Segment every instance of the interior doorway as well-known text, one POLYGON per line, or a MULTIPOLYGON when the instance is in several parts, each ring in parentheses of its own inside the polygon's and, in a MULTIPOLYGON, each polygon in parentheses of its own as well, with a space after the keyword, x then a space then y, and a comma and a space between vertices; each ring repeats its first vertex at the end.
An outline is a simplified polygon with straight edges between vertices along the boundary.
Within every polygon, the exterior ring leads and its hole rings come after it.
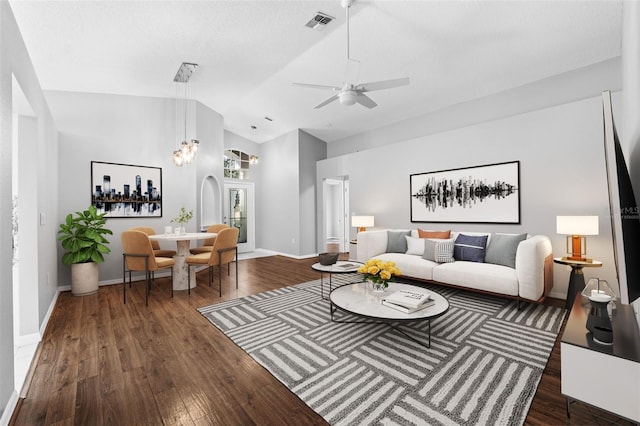
POLYGON ((325 246, 330 243, 338 243, 340 252, 349 252, 349 178, 343 177, 328 178, 323 181, 324 240, 325 240, 325 246))
POLYGON ((250 182, 229 181, 225 181, 224 188, 224 208, 223 223, 227 224, 231 227, 239 228, 238 247, 238 253, 254 252, 255 248, 255 213, 254 184, 250 182))
POLYGON ((20 392, 40 339, 39 316, 39 270, 32 265, 38 265, 38 235, 41 219, 38 214, 38 193, 33 189, 38 187, 36 174, 31 172, 33 159, 32 153, 37 150, 38 128, 38 119, 17 80, 12 76, 12 179, 13 225, 12 234, 13 262, 12 269, 14 348, 14 381, 16 391, 20 392), (28 262, 20 261, 25 253, 28 253, 28 262))

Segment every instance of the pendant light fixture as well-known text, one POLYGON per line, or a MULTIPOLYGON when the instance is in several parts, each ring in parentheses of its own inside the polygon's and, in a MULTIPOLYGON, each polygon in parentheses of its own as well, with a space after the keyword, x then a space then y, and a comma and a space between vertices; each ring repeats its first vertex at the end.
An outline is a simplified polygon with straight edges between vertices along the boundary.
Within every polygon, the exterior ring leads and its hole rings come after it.
POLYGON ((185 164, 190 164, 194 159, 197 153, 199 145, 199 141, 195 139, 187 139, 187 125, 189 89, 189 81, 198 65, 199 64, 183 62, 174 78, 174 82, 176 86, 176 132, 177 140, 181 141, 178 148, 173 153, 173 160, 175 165, 179 167, 185 164), (182 100, 178 96, 180 91, 182 91, 182 100))

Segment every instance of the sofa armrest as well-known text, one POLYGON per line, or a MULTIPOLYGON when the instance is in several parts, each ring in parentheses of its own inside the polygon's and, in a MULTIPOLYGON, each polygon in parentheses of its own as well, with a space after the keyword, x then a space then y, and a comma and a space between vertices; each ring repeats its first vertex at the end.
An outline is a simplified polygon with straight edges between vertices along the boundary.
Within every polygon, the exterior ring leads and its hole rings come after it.
POLYGON ((550 265, 552 265, 552 248, 550 239, 546 236, 542 235, 535 235, 521 242, 518 247, 516 254, 515 266, 519 287, 519 296, 524 299, 536 301, 548 294, 553 284, 553 280, 550 265))
POLYGON ((359 232, 357 235, 357 261, 364 262, 371 258, 386 252, 387 244, 388 243, 387 230, 376 230, 359 232))

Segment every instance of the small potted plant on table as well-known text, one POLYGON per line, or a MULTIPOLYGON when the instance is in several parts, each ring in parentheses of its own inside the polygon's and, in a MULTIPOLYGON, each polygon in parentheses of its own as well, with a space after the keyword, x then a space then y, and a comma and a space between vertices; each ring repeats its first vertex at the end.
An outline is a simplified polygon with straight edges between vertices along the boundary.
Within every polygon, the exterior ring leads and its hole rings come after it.
POLYGON ((185 227, 188 222, 192 219, 193 215, 193 210, 188 211, 183 207, 181 207, 179 214, 174 218, 169 221, 173 223, 178 223, 180 228, 178 232, 182 235, 186 234, 186 230, 185 227))

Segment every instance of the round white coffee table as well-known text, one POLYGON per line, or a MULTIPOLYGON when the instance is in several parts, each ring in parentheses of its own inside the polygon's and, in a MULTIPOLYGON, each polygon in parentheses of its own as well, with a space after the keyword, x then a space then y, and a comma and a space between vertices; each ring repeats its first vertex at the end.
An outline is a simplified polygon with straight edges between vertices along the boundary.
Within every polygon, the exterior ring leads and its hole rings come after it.
POLYGON ((330 265, 323 265, 319 263, 314 263, 311 267, 312 269, 321 272, 321 297, 326 300, 329 300, 324 295, 324 273, 329 273, 329 294, 332 290, 332 274, 351 273, 356 273, 359 268, 362 264, 361 262, 349 260, 350 261, 338 261, 334 264, 330 265))
POLYGON ((330 294, 330 310, 331 320, 335 322, 356 323, 384 323, 419 344, 430 347, 431 341, 431 320, 443 315, 449 310, 449 303, 447 299, 435 291, 408 284, 390 282, 386 292, 382 293, 375 293, 367 282, 345 285, 335 288, 330 294), (402 290, 429 293, 435 303, 427 307, 412 313, 405 313, 383 305, 381 300, 398 290, 402 290), (426 344, 407 334, 393 323, 398 322, 422 321, 428 321, 428 343, 426 344), (334 318, 334 313, 339 309, 363 318, 363 320, 342 320, 334 318))

